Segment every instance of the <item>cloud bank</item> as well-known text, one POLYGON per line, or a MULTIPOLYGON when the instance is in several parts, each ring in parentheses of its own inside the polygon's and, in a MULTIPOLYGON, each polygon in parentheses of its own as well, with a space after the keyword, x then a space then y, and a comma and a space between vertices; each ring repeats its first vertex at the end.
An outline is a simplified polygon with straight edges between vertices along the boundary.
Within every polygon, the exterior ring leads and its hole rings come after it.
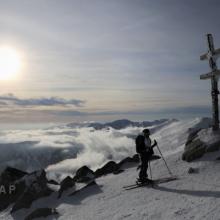
POLYGON ((67 100, 63 98, 56 97, 42 98, 33 98, 25 99, 19 98, 12 94, 12 93, 8 93, 10 94, 0 95, 0 105, 8 106, 12 105, 23 106, 62 106, 71 105, 79 107, 83 106, 85 103, 85 101, 77 99, 73 99, 67 100))
MULTIPOLYGON (((129 127, 118 130, 112 128, 99 130, 96 130, 90 127, 80 127, 72 128, 65 126, 60 126, 47 129, 23 130, 18 130, 0 131, 0 172, 7 166, 12 166, 23 170, 30 171, 41 169, 46 169, 49 176, 52 178, 59 180, 68 175, 73 175, 78 168, 85 165, 95 170, 110 160, 119 161, 128 156, 133 156, 135 150, 134 137, 142 131, 143 127, 129 127)), ((187 137, 189 128, 199 124, 201 124, 201 119, 195 119, 193 120, 165 122, 164 126, 156 125, 149 127, 153 132, 152 139, 156 138, 163 153, 173 152, 182 148, 187 137)))

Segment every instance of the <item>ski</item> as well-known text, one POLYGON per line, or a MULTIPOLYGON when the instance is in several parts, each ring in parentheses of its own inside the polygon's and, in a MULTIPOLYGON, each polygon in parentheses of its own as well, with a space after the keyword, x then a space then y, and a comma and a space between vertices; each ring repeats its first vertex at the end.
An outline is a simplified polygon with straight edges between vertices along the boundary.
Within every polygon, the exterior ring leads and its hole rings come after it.
POLYGON ((127 188, 132 187, 137 185, 137 183, 134 183, 134 184, 123 186, 123 188, 127 188))
POLYGON ((135 184, 134 184, 123 186, 124 189, 125 187, 125 189, 134 187, 139 186, 149 186, 152 185, 150 186, 154 185, 154 181, 152 180, 149 181, 151 182, 142 183, 137 180, 135 184))
POLYGON ((141 187, 149 187, 153 188, 155 185, 155 183, 153 182, 151 183, 139 183, 141 184, 138 183, 132 186, 133 187, 127 187, 123 189, 128 190, 129 190, 141 187))
POLYGON ((149 180, 149 182, 143 183, 139 182, 138 178, 136 182, 136 183, 129 185, 123 186, 123 188, 127 188, 137 186, 135 185, 140 185, 144 184, 145 185, 149 185, 155 182, 153 181, 155 180, 149 180))
POLYGON ((152 181, 154 182, 145 184, 140 184, 136 183, 136 184, 129 185, 122 187, 126 190, 135 189, 135 188, 148 186, 153 187, 156 185, 163 183, 169 182, 172 181, 177 180, 179 179, 175 176, 170 177, 161 178, 157 179, 152 181))

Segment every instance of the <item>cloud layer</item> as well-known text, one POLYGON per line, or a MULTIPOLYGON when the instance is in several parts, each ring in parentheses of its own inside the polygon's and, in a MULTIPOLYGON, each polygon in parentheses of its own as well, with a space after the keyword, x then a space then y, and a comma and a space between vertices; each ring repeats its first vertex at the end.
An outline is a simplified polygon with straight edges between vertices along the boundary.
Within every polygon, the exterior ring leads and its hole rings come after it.
MULTIPOLYGON (((133 156, 135 150, 134 137, 144 129, 140 127, 129 127, 120 130, 116 130, 112 128, 108 129, 96 130, 86 127, 71 128, 66 126, 61 126, 48 129, 26 130, 20 130, 0 131, 0 167, 2 171, 7 165, 16 167, 24 170, 31 171, 38 169, 46 168, 48 174, 51 178, 60 179, 67 175, 73 175, 76 170, 81 166, 86 165, 93 169, 95 169, 101 166, 109 160, 119 161, 128 156, 133 156)), ((179 149, 178 147, 182 147, 187 136, 188 132, 188 128, 198 125, 201 121, 199 118, 194 120, 180 121, 171 121, 163 126, 159 125, 150 127, 153 131, 152 139, 156 138, 164 154, 165 153, 171 153, 179 149)))
POLYGON ((14 95, 10 93, 5 95, 0 95, 0 105, 7 106, 13 105, 22 106, 62 106, 71 105, 75 106, 80 107, 84 105, 85 101, 77 99, 73 99, 67 100, 63 98, 56 97, 42 98, 31 98, 25 99, 19 98, 14 95))

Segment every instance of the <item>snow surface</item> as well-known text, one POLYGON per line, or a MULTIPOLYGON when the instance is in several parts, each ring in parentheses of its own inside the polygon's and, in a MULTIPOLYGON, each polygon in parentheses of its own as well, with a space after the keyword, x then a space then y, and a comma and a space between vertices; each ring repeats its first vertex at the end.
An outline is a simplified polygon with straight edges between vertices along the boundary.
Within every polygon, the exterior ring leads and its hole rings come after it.
MULTIPOLYGON (((0 219, 10 220, 13 219, 21 219, 37 207, 51 207, 56 208, 61 215, 54 219, 65 220, 120 220, 124 219, 129 220, 155 220, 159 219, 168 220, 195 219, 199 220, 204 219, 210 219, 215 220, 220 219, 220 161, 215 159, 220 156, 220 151, 206 154, 203 158, 194 162, 188 163, 181 160, 181 154, 189 132, 189 128, 196 126, 201 123, 201 119, 173 122, 155 132, 151 137, 158 140, 159 147, 163 153, 168 164, 173 173, 179 177, 179 180, 161 184, 155 188, 139 188, 128 191, 124 190, 122 186, 134 183, 137 176, 136 167, 132 167, 117 175, 112 174, 96 179, 97 185, 93 185, 70 197, 64 196, 60 199, 56 199, 56 192, 49 197, 40 199, 33 203, 32 208, 28 210, 20 210, 13 217, 9 213, 9 209, 0 213, 0 219), (189 167, 197 168, 200 172, 193 174, 188 174, 189 167)), ((153 178, 165 177, 169 176, 168 172, 162 159, 151 163, 153 178)), ((128 132, 128 131, 120 131, 120 134, 128 132)), ((49 216, 47 219, 53 219, 49 216)), ((69 192, 74 189, 70 189, 69 192)))
MULTIPOLYGON (((58 219, 81 219, 89 220, 95 219, 99 220, 106 219, 113 220, 125 219, 136 220, 151 219, 198 219, 219 219, 220 213, 220 183, 220 175, 217 175, 220 168, 220 163, 211 161, 207 158, 208 161, 198 162, 190 164, 190 166, 198 167, 201 170, 199 174, 190 175, 186 172, 189 166, 189 164, 182 162, 177 155, 165 158, 169 161, 169 165, 174 173, 180 176, 180 180, 173 182, 165 183, 154 189, 148 188, 139 188, 128 191, 123 190, 122 186, 133 182, 137 175, 136 168, 132 168, 127 170, 118 176, 110 175, 99 179, 97 182, 100 187, 92 187, 79 195, 74 199, 69 199, 58 206, 58 209, 62 216, 58 219)), ((154 178, 168 175, 162 161, 152 163, 154 178)))

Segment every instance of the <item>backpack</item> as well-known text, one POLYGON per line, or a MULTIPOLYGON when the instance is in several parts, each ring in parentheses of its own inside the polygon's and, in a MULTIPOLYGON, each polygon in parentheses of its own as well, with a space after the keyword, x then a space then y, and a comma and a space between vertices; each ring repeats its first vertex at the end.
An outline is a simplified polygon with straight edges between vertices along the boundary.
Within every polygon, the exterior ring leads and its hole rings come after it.
POLYGON ((140 154, 141 153, 145 151, 146 150, 145 147, 145 142, 144 141, 145 139, 143 135, 138 135, 135 140, 136 148, 136 152, 140 154))

